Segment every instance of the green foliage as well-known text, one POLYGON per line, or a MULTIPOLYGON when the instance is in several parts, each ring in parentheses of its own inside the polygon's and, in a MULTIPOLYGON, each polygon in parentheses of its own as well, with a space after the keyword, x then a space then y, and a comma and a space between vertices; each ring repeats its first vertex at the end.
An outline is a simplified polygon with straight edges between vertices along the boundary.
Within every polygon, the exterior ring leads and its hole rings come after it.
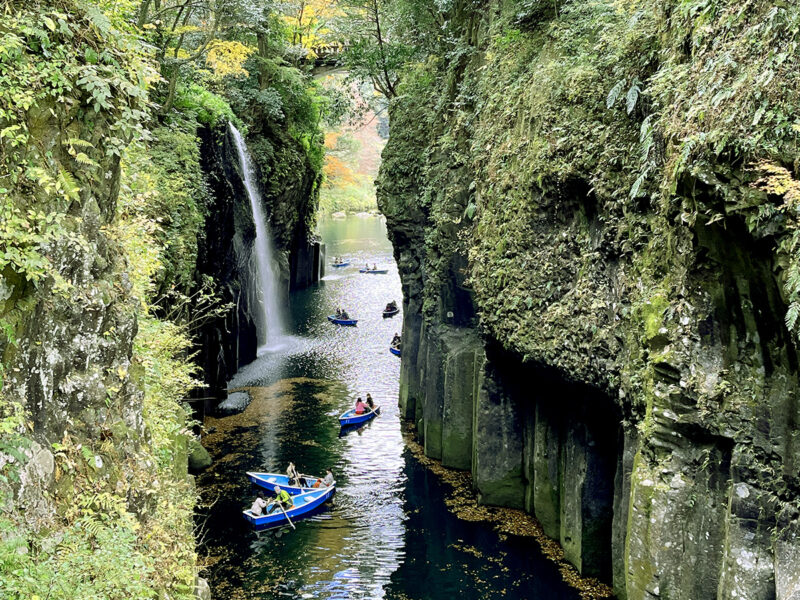
POLYGON ((356 213, 377 210, 374 185, 372 178, 361 175, 350 185, 344 187, 334 186, 323 186, 320 195, 320 212, 328 214, 339 212, 356 213))
POLYGON ((3 585, 4 597, 10 600, 43 600, 47 598, 54 600, 71 600, 77 598, 102 598, 106 600, 126 600, 130 598, 158 598, 157 592, 147 585, 155 569, 152 558, 143 553, 138 546, 135 522, 112 522, 119 515, 99 513, 104 519, 84 518, 65 531, 53 549, 35 548, 32 552, 25 541, 5 520, 0 521, 0 574, 0 581, 3 585))
POLYGON ((69 294, 69 284, 60 272, 63 265, 53 264, 55 245, 84 247, 88 244, 81 220, 67 210, 79 201, 89 187, 107 180, 99 165, 107 156, 117 156, 132 138, 145 134, 142 123, 148 107, 145 81, 154 73, 138 51, 134 51, 131 31, 115 29, 99 10, 68 1, 49 7, 26 7, 6 12, 0 22, 0 196, 0 272, 13 289, 0 306, 0 353, 15 340, 14 329, 23 314, 24 296, 51 286, 60 294, 69 294), (52 130, 59 123, 70 123, 63 136, 53 137, 52 130), (104 123, 104 136, 96 137, 89 133, 104 123), (86 132, 84 139, 74 132, 86 132))
MULTIPOLYGON (((93 408, 105 421, 73 425, 55 447, 55 487, 46 497, 56 511, 34 527, 4 499, 0 536, 0 586, 4 598, 191 598, 195 572, 192 512, 195 497, 185 472, 187 420, 181 401, 194 383, 186 327, 157 320, 153 303, 159 290, 190 287, 206 198, 195 133, 197 114, 226 119, 225 107, 208 94, 179 117, 146 130, 151 113, 147 85, 157 75, 146 55, 149 50, 130 26, 133 2, 83 4, 62 0, 52 3, 8 7, 0 20, 0 273, 0 351, 4 362, 33 341, 17 336, 37 306, 49 310, 64 298, 43 295, 56 291, 80 304, 84 294, 98 294, 124 312, 127 280, 138 297, 139 332, 131 374, 126 365, 114 365, 99 383, 107 387, 107 406, 93 408), (121 397, 137 402, 136 382, 142 386, 146 437, 133 436, 116 401, 121 397), (124 173, 118 215, 114 214, 118 157, 124 173), (71 439, 83 427, 104 429, 101 439, 71 439)), ((23 407, 8 402, 5 395, 0 398, 0 452, 15 459, 0 472, 0 488, 4 493, 15 489, 14 471, 24 467, 28 425, 23 407)), ((117 343, 110 325, 108 343, 117 343)))
POLYGON ((212 127, 216 127, 220 124, 229 121, 237 125, 241 124, 228 103, 225 99, 195 83, 191 83, 187 86, 183 86, 178 89, 175 102, 175 108, 186 115, 196 115, 197 122, 212 127))
POLYGON ((157 246, 163 248, 159 272, 152 274, 157 296, 175 287, 184 291, 192 286, 197 256, 197 245, 202 236, 204 221, 207 213, 208 193, 200 164, 198 141, 194 132, 196 125, 193 121, 176 121, 153 130, 150 143, 136 145, 126 155, 126 172, 131 175, 124 180, 119 199, 123 218, 139 218, 144 220, 143 228, 154 235, 157 246))
MULTIPOLYGON (((444 15, 440 38, 433 45, 425 29, 404 31, 404 41, 425 52, 426 58, 404 65, 398 97, 392 103, 393 134, 384 156, 378 202, 389 219, 419 219, 424 226, 424 307, 428 316, 441 309, 440 284, 452 283, 451 260, 454 254, 469 255, 469 278, 486 330, 508 348, 557 362, 576 348, 594 354, 595 341, 602 338, 614 352, 613 323, 605 323, 605 301, 597 291, 603 264, 631 264, 639 284, 624 292, 620 318, 636 316, 654 289, 673 302, 677 275, 693 268, 684 244, 701 228, 732 227, 744 222, 756 240, 775 240, 789 302, 786 325, 796 328, 800 318, 800 254, 797 250, 795 205, 790 201, 788 179, 797 180, 797 116, 800 112, 800 59, 795 51, 800 33, 800 8, 791 3, 688 0, 667 6, 652 0, 531 2, 494 2, 477 8, 466 3, 434 3, 444 15), (539 240, 555 230, 563 234, 539 248, 539 240), (565 222, 540 224, 541 215, 556 215, 565 222)), ((653 324, 634 317, 644 330, 653 324)))

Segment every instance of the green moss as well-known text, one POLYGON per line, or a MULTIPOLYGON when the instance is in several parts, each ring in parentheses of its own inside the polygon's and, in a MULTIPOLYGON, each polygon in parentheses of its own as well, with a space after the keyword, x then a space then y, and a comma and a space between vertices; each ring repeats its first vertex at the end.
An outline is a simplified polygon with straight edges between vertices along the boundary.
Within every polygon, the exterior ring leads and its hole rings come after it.
POLYGON ((631 496, 628 508, 627 523, 626 529, 628 533, 625 538, 625 564, 627 600, 644 600, 647 587, 653 580, 657 573, 656 566, 647 554, 631 551, 631 539, 634 534, 643 538, 641 543, 645 545, 645 552, 649 543, 650 510, 655 491, 655 483, 648 486, 641 485, 642 481, 652 475, 645 466, 645 460, 638 451, 633 462, 631 481, 631 496), (634 508, 644 511, 638 521, 634 521, 634 508), (642 523, 647 524, 644 532, 636 526, 642 523))
POLYGON ((664 316, 670 302, 666 295, 661 293, 657 293, 650 296, 649 299, 643 302, 638 306, 644 328, 645 339, 649 341, 662 335, 661 330, 665 325, 664 316))

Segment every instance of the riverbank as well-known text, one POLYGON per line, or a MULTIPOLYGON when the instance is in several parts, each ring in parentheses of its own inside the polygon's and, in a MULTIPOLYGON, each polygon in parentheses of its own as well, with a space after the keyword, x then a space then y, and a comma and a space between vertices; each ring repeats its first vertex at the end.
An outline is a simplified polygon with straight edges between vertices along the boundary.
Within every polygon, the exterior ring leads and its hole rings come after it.
POLYGON ((423 444, 418 443, 414 424, 407 423, 403 425, 404 442, 418 462, 432 472, 451 488, 444 501, 448 509, 461 520, 488 524, 500 536, 511 536, 527 539, 537 544, 542 554, 557 566, 564 583, 579 592, 581 600, 598 600, 613 597, 613 589, 595 578, 581 577, 574 566, 565 559, 564 550, 556 541, 546 535, 542 526, 533 516, 519 509, 484 505, 479 503, 470 472, 444 467, 441 462, 425 455, 423 444))

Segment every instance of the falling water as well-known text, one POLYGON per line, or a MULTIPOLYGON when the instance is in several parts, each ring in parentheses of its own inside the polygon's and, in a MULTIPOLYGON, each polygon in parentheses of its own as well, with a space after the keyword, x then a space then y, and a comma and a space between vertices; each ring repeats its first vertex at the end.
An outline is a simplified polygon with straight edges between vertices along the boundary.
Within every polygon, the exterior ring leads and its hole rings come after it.
POLYGON ((276 345, 284 334, 279 277, 273 258, 272 240, 268 223, 263 212, 261 196, 255 183, 252 163, 243 137, 233 124, 229 123, 229 127, 236 145, 244 183, 251 206, 256 232, 254 247, 255 253, 255 277, 254 286, 257 290, 256 294, 262 309, 256 316, 259 351, 266 350, 276 345))

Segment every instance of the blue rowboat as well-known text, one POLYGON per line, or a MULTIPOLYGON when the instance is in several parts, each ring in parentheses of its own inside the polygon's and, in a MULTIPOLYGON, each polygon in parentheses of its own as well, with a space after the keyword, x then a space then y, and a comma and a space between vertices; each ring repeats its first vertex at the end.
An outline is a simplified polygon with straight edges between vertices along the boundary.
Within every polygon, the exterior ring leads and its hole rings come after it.
POLYGON ((389 349, 391 353, 397 356, 401 356, 401 350, 402 349, 391 346, 390 345, 390 349, 389 349))
POLYGON ((360 273, 373 274, 386 274, 388 273, 388 269, 380 269, 376 270, 370 269, 360 269, 359 271, 360 273))
MULTIPOLYGON (((331 487, 307 492, 291 496, 293 503, 292 507, 285 509, 288 517, 294 521, 309 516, 318 509, 335 494, 335 485, 331 487)), ((274 507, 271 513, 258 516, 254 515, 248 510, 243 511, 244 518, 254 526, 256 530, 262 530, 289 524, 286 517, 279 507, 274 507)))
POLYGON ((338 318, 334 315, 330 315, 326 318, 330 321, 335 324, 347 326, 355 326, 359 320, 355 319, 342 319, 338 318))
POLYGON ((399 308, 394 308, 396 309, 388 310, 384 310, 382 314, 384 318, 391 317, 399 313, 399 308))
POLYGON ((335 268, 346 267, 344 266, 348 266, 351 264, 348 262, 342 262, 340 263, 332 263, 331 266, 335 268))
POLYGON ((351 409, 342 414, 339 418, 340 425, 343 427, 353 425, 364 423, 370 420, 380 413, 380 406, 376 406, 374 410, 366 412, 362 414, 356 414, 355 409, 351 409))
MULTIPOLYGON (((315 490, 320 488, 308 487, 302 487, 289 485, 289 477, 283 474, 271 473, 247 472, 247 476, 252 483, 262 488, 271 495, 275 495, 274 488, 277 485, 291 495, 295 495, 315 490)), ((317 480, 322 481, 322 478, 309 475, 300 475, 301 479, 304 479, 313 486, 317 480)))

